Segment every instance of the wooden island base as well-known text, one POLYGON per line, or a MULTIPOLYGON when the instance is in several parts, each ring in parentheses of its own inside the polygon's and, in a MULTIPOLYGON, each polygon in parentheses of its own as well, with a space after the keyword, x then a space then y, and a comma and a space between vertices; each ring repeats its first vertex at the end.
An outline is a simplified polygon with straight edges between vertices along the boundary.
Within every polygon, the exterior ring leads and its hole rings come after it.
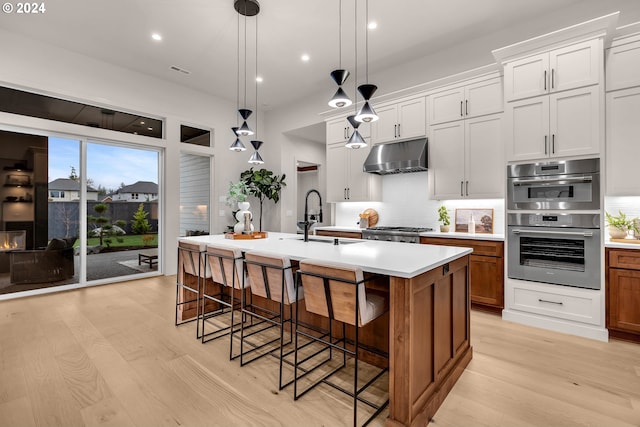
MULTIPOLYGON (((470 343, 470 312, 469 255, 462 255, 457 258, 409 278, 387 275, 376 281, 375 291, 388 295, 389 312, 367 327, 360 336, 361 344, 367 344, 389 353, 389 411, 386 425, 390 427, 421 427, 428 424, 472 358, 472 349, 470 343)), ((304 309, 304 303, 300 303, 301 319, 313 323, 313 316, 304 309)), ((375 358, 371 353, 364 360, 377 365, 386 363, 386 359, 375 358)), ((195 315, 194 307, 185 306, 182 315, 195 315)))

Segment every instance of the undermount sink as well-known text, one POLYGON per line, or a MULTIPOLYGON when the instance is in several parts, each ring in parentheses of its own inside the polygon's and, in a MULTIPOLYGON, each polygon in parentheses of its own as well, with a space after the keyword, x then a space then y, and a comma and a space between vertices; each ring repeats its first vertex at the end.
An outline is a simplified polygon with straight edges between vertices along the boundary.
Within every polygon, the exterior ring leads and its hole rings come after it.
MULTIPOLYGON (((321 239, 317 238, 309 237, 307 242, 318 242, 330 244, 334 244, 334 239, 329 238, 327 239, 321 239)), ((362 241, 354 240, 350 240, 338 239, 338 245, 347 244, 362 243, 362 241)), ((304 240, 304 238, 302 237, 291 238, 297 240, 304 240)))

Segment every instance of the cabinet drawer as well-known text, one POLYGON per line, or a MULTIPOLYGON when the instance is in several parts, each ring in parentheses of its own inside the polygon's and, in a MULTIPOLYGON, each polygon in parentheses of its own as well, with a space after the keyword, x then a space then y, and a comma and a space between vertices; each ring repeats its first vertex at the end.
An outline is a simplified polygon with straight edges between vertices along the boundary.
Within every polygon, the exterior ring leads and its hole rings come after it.
POLYGON ((600 299, 598 295, 591 295, 575 296, 536 290, 514 286, 512 296, 511 307, 518 310, 585 323, 600 325, 600 312, 599 303, 600 299))
POLYGON ((636 270, 640 270, 640 250, 636 250, 632 249, 628 250, 617 250, 611 249, 608 251, 609 255, 609 267, 628 269, 636 270))
POLYGON ((498 257, 503 257, 504 247, 504 242, 478 240, 450 238, 426 237, 421 237, 420 243, 427 244, 462 247, 469 247, 473 249, 473 254, 478 255, 498 257))

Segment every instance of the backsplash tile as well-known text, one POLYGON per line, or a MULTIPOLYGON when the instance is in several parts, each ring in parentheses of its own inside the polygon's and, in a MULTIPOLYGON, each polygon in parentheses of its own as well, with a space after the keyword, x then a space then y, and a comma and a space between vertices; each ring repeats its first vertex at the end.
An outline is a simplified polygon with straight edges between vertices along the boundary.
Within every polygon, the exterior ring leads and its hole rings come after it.
POLYGON ((453 226, 456 208, 490 208, 494 210, 494 231, 499 234, 504 234, 504 199, 435 200, 429 199, 428 172, 418 172, 405 174, 389 175, 382 177, 383 202, 353 202, 337 203, 335 210, 335 226, 356 226, 359 219, 358 214, 371 207, 379 212, 379 221, 377 225, 384 226, 406 226, 439 228, 437 209, 443 204, 448 208, 453 226))

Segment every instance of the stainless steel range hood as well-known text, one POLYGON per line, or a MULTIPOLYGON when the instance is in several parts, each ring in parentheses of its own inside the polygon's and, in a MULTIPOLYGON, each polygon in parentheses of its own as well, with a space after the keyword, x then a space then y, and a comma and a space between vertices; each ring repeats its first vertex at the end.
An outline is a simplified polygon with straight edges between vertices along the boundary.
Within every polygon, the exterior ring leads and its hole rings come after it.
POLYGON ((363 168, 363 172, 373 173, 382 175, 426 171, 427 169, 427 138, 394 143, 374 145, 364 163, 363 168))

